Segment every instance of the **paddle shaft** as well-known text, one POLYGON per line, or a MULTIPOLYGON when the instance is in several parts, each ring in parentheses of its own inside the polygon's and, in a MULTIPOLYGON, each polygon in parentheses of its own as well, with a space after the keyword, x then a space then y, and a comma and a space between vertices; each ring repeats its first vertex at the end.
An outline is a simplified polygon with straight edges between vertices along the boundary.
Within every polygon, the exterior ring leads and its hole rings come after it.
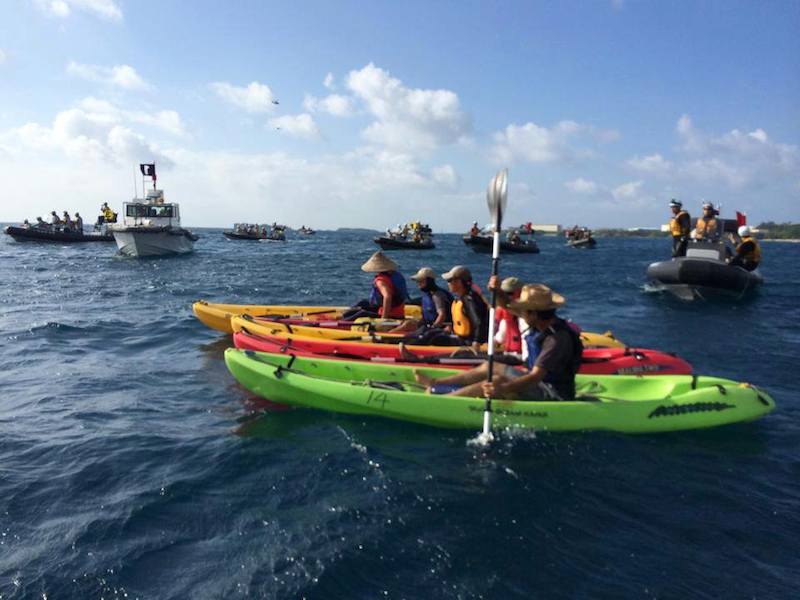
MULTIPOLYGON (((493 380, 495 323, 495 313, 497 301, 497 284, 492 288, 491 303, 489 314, 488 349, 488 366, 487 380, 490 384, 493 380)), ((492 277, 496 278, 498 274, 499 270, 500 230, 502 214, 498 208, 493 239, 492 264, 492 277)), ((483 433, 489 435, 491 428, 491 414, 492 410, 491 397, 485 398, 484 422, 483 433)))

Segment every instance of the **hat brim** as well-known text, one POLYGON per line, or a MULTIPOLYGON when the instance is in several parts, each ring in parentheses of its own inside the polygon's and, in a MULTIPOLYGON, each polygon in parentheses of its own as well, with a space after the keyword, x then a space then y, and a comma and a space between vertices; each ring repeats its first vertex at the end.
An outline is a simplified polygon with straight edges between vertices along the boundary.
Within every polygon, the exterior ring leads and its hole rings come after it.
POLYGON ((516 301, 509 303, 508 310, 521 317, 526 311, 541 311, 554 310, 559 308, 566 304, 566 298, 558 293, 553 292, 550 302, 526 300, 528 301, 516 301))

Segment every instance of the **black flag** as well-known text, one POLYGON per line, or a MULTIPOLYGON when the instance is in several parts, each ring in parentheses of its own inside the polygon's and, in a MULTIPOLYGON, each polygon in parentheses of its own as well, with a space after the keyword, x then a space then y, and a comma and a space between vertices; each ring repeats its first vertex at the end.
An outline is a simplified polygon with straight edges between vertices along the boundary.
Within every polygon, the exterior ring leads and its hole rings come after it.
POLYGON ((149 164, 140 164, 140 168, 141 172, 144 176, 151 176, 154 182, 156 179, 156 170, 154 162, 149 164))

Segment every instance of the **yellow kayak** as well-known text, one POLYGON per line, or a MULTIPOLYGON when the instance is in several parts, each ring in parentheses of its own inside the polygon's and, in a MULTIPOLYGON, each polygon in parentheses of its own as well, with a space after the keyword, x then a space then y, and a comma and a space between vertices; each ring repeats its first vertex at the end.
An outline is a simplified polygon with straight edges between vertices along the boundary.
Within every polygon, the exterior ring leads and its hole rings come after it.
MULTIPOLYGON (((293 325, 270 321, 260 321, 256 318, 249 318, 241 316, 232 316, 230 325, 234 332, 244 329, 254 334, 264 336, 290 336, 331 340, 364 342, 385 343, 399 342, 405 334, 370 333, 362 330, 363 326, 357 325, 351 330, 347 330, 308 326, 293 325)), ((585 347, 625 347, 625 344, 616 339, 610 331, 601 334, 583 331, 580 336, 585 347)))
MULTIPOLYGON (((289 318, 318 318, 337 319, 350 307, 338 306, 273 305, 244 305, 212 303, 201 300, 193 304, 193 311, 196 317, 209 328, 225 333, 233 333, 231 326, 231 317, 238 315, 250 315, 255 317, 282 316, 289 318)), ((410 318, 420 318, 422 309, 418 306, 407 305, 405 309, 406 316, 410 318)))

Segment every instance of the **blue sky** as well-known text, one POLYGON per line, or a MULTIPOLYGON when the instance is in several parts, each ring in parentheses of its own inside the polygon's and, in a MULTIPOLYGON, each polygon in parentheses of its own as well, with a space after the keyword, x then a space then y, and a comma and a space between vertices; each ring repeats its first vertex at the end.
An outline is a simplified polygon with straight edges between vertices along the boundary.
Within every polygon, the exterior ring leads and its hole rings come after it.
POLYGON ((569 2, 301 2, 297 3, 88 0, 11 0, 0 23, 0 173, 6 190, 0 202, 0 220, 19 220, 67 208, 91 217, 103 200, 118 207, 133 194, 132 166, 155 160, 168 200, 179 201, 187 225, 227 226, 236 221, 282 221, 291 225, 383 227, 421 217, 437 230, 459 231, 475 220, 488 221, 484 189, 498 168, 510 168, 509 220, 599 226, 658 226, 668 215, 667 201, 677 196, 696 214, 703 199, 722 204, 723 211, 745 210, 752 220, 800 220, 800 2, 651 2, 624 0, 569 2))

